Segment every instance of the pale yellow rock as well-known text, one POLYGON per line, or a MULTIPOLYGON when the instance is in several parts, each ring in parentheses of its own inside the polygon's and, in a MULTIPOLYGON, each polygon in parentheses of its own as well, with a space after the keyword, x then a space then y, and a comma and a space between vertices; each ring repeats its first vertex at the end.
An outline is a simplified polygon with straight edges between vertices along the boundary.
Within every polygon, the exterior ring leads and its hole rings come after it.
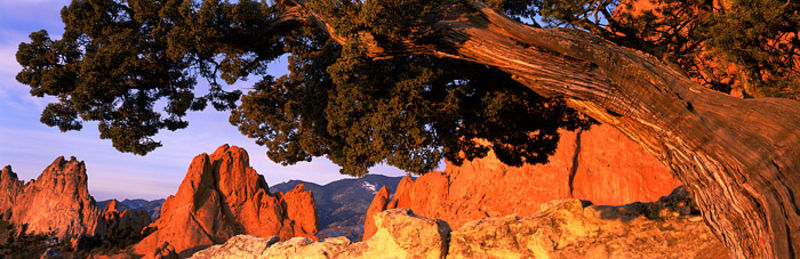
POLYGON ((288 259, 341 258, 363 258, 367 259, 386 258, 444 258, 447 249, 448 235, 450 231, 449 227, 444 221, 419 217, 407 209, 394 209, 375 215, 375 222, 378 230, 374 236, 367 241, 353 244, 345 237, 328 238, 321 242, 316 242, 306 237, 298 237, 282 242, 273 243, 267 239, 241 235, 232 238, 222 245, 215 245, 194 254, 193 258, 284 258, 288 259))
POLYGON ((238 235, 233 237, 223 244, 215 245, 194 254, 191 258, 221 258, 250 258, 255 259, 270 245, 276 243, 279 239, 277 236, 262 238, 249 235, 238 235))
POLYGON ((681 189, 655 203, 636 203, 623 206, 584 206, 580 200, 558 200, 544 204, 540 213, 527 217, 509 216, 497 218, 486 218, 466 223, 456 231, 451 232, 446 222, 417 216, 408 209, 397 209, 385 211, 375 215, 376 234, 366 241, 352 244, 344 237, 330 238, 318 243, 306 238, 296 238, 269 246, 263 240, 255 242, 240 236, 196 254, 200 258, 362 258, 366 259, 387 258, 628 258, 726 258, 728 253, 702 222, 696 220, 696 209, 692 208, 686 192, 681 189))
POLYGON ((469 223, 452 232, 448 257, 453 258, 727 258, 727 252, 718 240, 712 236, 706 226, 701 222, 694 220, 688 195, 683 189, 678 189, 673 194, 653 203, 636 203, 618 207, 606 206, 592 206, 584 208, 580 200, 559 200, 544 204, 540 213, 528 217, 520 218, 515 216, 480 220, 469 223))
POLYGON ((381 251, 377 255, 396 255, 400 258, 444 258, 447 252, 448 235, 451 230, 448 224, 442 220, 425 218, 415 215, 410 209, 403 208, 390 210, 377 214, 374 219, 377 230, 376 235, 365 242, 371 249, 367 249, 367 251, 381 251))

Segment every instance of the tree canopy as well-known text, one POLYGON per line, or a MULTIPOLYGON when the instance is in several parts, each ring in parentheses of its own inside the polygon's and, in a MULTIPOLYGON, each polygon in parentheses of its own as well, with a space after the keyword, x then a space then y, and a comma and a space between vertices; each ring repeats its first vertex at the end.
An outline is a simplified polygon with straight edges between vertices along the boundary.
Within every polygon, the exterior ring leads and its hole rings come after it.
MULTIPOLYGON (((46 31, 32 32, 30 42, 20 44, 17 59, 23 67, 16 80, 31 86, 31 95, 58 97, 42 111, 41 122, 65 131, 82 129, 82 121, 99 121, 100 138, 111 139, 116 150, 143 155, 162 145, 152 138, 160 129, 177 130, 189 126, 183 118, 190 111, 204 110, 209 103, 217 110, 231 110, 230 123, 268 150, 267 155, 274 161, 289 165, 324 155, 342 167, 342 174, 364 175, 370 167, 382 162, 415 173, 429 172, 444 158, 457 163, 486 155, 492 149, 501 161, 511 165, 546 162, 558 140, 558 129, 587 128, 593 120, 567 107, 562 99, 541 97, 495 67, 461 60, 399 52, 411 36, 417 44, 436 40, 428 17, 458 0, 379 0, 369 1, 325 0, 262 2, 255 1, 109 0, 74 1, 61 12, 66 29, 61 39, 51 39, 46 31), (321 31, 318 24, 291 21, 286 18, 299 3, 331 19, 323 21, 330 29, 321 31), (276 78, 266 74, 267 64, 287 55, 290 73, 276 78), (256 80, 246 94, 225 86, 248 78, 256 80), (336 37, 358 38, 367 36, 378 45, 368 45, 361 41, 337 42, 336 37), (199 80, 208 80, 209 89, 196 89, 199 80), (369 53, 377 48, 390 55, 377 57, 369 53)), ((798 98, 800 16, 797 2, 764 0, 714 1, 654 0, 643 8, 636 2, 605 0, 486 0, 490 7, 533 27, 566 27, 589 31, 614 43, 646 52, 670 64, 710 88, 725 92, 743 88, 750 95, 798 98)))

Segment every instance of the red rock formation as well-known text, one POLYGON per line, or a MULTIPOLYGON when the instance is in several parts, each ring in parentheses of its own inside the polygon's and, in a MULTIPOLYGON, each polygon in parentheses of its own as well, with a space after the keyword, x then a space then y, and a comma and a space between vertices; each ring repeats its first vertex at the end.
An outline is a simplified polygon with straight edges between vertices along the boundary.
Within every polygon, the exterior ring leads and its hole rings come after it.
POLYGON ((589 200, 595 204, 608 205, 622 205, 638 201, 645 202, 656 201, 662 196, 666 195, 681 184, 664 165, 643 150, 641 146, 631 141, 612 127, 602 125, 593 127, 588 131, 582 132, 579 144, 581 150, 577 160, 579 164, 575 173, 572 185, 574 198, 589 200))
POLYGON ((152 222, 152 221, 149 215, 146 211, 137 211, 126 209, 121 212, 118 209, 118 201, 115 199, 108 203, 106 207, 101 214, 101 223, 105 232, 99 234, 106 236, 106 237, 121 233, 139 233, 148 225, 152 222))
MULTIPOLYGON (((63 156, 56 159, 37 179, 27 183, 17 195, 11 209, 10 222, 20 227, 25 226, 26 231, 32 233, 45 233, 54 232, 56 237, 63 238, 95 235, 100 213, 96 208, 94 199, 89 195, 87 183, 87 176, 84 163, 77 161, 73 156, 68 162, 63 156)), ((3 177, 2 181, 13 179, 10 175, 8 179, 3 177)))
POLYGON ((16 197, 22 190, 23 185, 23 181, 18 180, 17 175, 13 171, 10 165, 8 165, 1 170, 0 171, 0 217, 5 220, 9 219, 11 214, 12 207, 16 199, 16 197))
MULTIPOLYGON (((374 221, 374 215, 385 210, 390 200, 389 197, 390 190, 385 186, 378 191, 368 209, 364 225, 364 236, 372 236, 377 230, 374 221)), ((404 178, 404 180, 408 178, 404 178)))
POLYGON ((285 219, 284 227, 291 226, 292 229, 281 230, 281 240, 286 240, 295 236, 307 236, 310 234, 314 239, 319 227, 319 220, 316 211, 316 204, 313 195, 311 191, 306 191, 304 184, 299 184, 292 190, 286 193, 282 197, 281 206, 286 208, 286 215, 289 219, 285 219), (304 233, 301 235, 296 235, 299 233, 304 233))
MULTIPOLYGON (((636 144, 610 126, 599 125, 585 131, 573 132, 562 131, 558 148, 547 164, 512 167, 503 164, 490 153, 487 157, 465 162, 460 167, 448 163, 444 172, 432 171, 420 177, 415 182, 408 177, 401 181, 391 202, 387 204, 385 209, 408 207, 421 216, 446 220, 454 229, 469 221, 486 217, 499 217, 512 214, 527 216, 538 212, 540 205, 554 199, 575 198, 592 201, 596 204, 621 205, 637 201, 653 201, 669 193, 680 184, 662 164, 636 144)), ((364 240, 371 236, 366 223, 364 240)), ((382 199, 376 198, 373 205, 380 207, 382 199)), ((368 218, 378 211, 369 211, 368 218)))
POLYGON ((224 242, 229 238, 239 234, 246 234, 263 237, 279 235, 283 240, 296 236, 314 237, 318 230, 318 223, 313 196, 300 186, 284 195, 279 193, 275 195, 270 194, 266 181, 249 164, 249 158, 245 150, 234 146, 223 145, 210 155, 202 154, 195 157, 190 165, 187 173, 176 194, 167 198, 161 209, 161 217, 149 226, 156 230, 132 248, 133 253, 143 255, 148 254, 167 243, 183 257, 187 256, 207 246, 224 242))

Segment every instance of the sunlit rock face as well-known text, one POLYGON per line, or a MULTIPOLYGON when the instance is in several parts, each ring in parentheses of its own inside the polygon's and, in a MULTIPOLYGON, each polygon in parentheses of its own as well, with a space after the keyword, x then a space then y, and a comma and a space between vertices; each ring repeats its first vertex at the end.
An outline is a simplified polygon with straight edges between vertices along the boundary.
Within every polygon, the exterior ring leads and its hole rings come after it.
POLYGON ((371 204, 366 213, 366 218, 364 224, 364 233, 368 233, 370 237, 377 231, 377 229, 374 223, 374 218, 376 214, 385 210, 386 210, 387 206, 390 201, 390 193, 388 188, 384 186, 385 187, 381 188, 375 196, 371 204))
MULTIPOLYGON (((596 204, 611 205, 620 205, 638 201, 646 202, 655 200, 669 193, 680 184, 663 164, 647 153, 638 145, 610 126, 598 125, 590 129, 576 132, 562 131, 557 149, 547 164, 529 165, 514 167, 503 164, 491 152, 487 157, 464 162, 460 167, 447 162, 444 172, 432 171, 414 180, 407 178, 401 180, 393 197, 386 205, 373 204, 375 208, 391 209, 396 208, 410 208, 417 214, 427 217, 443 219, 456 229, 466 222, 486 217, 499 217, 513 214, 525 216, 538 212, 541 204, 556 199, 572 198, 592 201, 596 204)), ((376 229, 366 220, 364 239, 368 239, 376 229)), ((368 212, 367 219, 373 214, 381 211, 376 209, 368 212)), ((385 202, 382 198, 376 197, 374 202, 385 202)))
POLYGON ((155 231, 133 247, 132 251, 136 254, 145 255, 166 244, 181 256, 188 256, 196 251, 214 244, 222 243, 235 235, 244 234, 263 237, 278 235, 282 241, 297 236, 314 238, 318 230, 318 222, 313 195, 301 185, 285 194, 279 193, 271 194, 264 178, 249 166, 249 158, 245 150, 234 146, 223 145, 210 155, 204 153, 195 157, 191 163, 187 173, 176 194, 168 197, 162 206, 160 218, 148 227, 155 231))
POLYGON ((9 164, 0 170, 0 217, 5 220, 9 219, 11 215, 11 211, 17 196, 22 190, 24 183, 18 179, 17 175, 13 171, 9 164))
POLYGON ((11 211, 10 222, 28 233, 47 234, 51 232, 60 239, 73 238, 83 236, 94 236, 98 231, 98 222, 100 218, 100 212, 96 209, 94 200, 88 191, 86 168, 82 161, 78 162, 74 156, 68 161, 63 156, 56 159, 51 165, 46 168, 38 178, 27 183, 19 190, 14 184, 16 177, 4 171, 0 179, 2 183, 2 191, 18 190, 16 197, 12 198, 11 192, 0 194, 13 200, 11 211))
POLYGON ((394 209, 374 214, 376 234, 366 241, 354 243, 343 237, 331 238, 318 242, 301 237, 278 243, 278 238, 261 238, 249 236, 237 236, 222 244, 213 246, 195 254, 195 258, 727 258, 727 252, 722 245, 709 231, 683 188, 678 188, 671 195, 652 203, 635 203, 623 206, 594 206, 583 207, 586 203, 576 199, 557 200, 542 204, 539 212, 527 217, 513 215, 495 218, 485 218, 463 224, 460 228, 452 230, 445 221, 417 216, 410 209, 394 209))

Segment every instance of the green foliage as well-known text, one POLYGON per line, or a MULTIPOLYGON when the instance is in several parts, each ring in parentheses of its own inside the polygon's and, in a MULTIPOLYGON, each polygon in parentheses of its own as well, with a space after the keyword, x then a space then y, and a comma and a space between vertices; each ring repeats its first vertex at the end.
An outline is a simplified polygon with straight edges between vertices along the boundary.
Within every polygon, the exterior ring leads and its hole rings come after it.
POLYGON ((713 17, 713 22, 707 29, 709 48, 716 54, 722 56, 726 61, 736 65, 740 70, 743 83, 752 85, 764 95, 800 99, 800 34, 800 3, 795 1, 759 0, 741 0, 733 2, 733 6, 721 14, 713 17))
POLYGON ((683 0, 596 1, 576 0, 564 1, 542 0, 532 2, 540 11, 548 25, 574 27, 587 30, 618 44, 647 52, 675 66, 693 78, 713 89, 729 93, 733 89, 742 89, 757 96, 770 96, 800 99, 800 18, 800 3, 793 1, 767 0, 723 0, 719 1, 683 0), (629 11, 633 2, 650 7, 643 10, 629 11))
MULTIPOLYGON (((561 101, 540 97, 495 69, 476 64, 409 55, 380 60, 368 59, 358 42, 342 47, 315 27, 302 24, 284 24, 277 28, 269 23, 288 6, 250 1, 213 1, 92 0, 74 2, 61 11, 66 30, 62 39, 52 40, 45 31, 31 33, 31 42, 21 44, 17 56, 24 69, 16 79, 30 86, 32 96, 57 96, 58 102, 49 105, 42 113, 42 123, 65 130, 81 130, 81 121, 99 121, 100 138, 110 139, 119 151, 144 154, 161 145, 152 138, 160 129, 177 130, 188 126, 182 118, 189 111, 203 110, 209 101, 218 110, 233 109, 230 121, 245 134, 268 148, 267 156, 286 165, 324 155, 342 167, 342 174, 363 175, 374 165, 383 162, 417 174, 433 170, 444 157, 456 162, 484 156, 492 149, 505 162, 515 165, 545 162, 554 149, 558 139, 557 129, 588 126, 588 119, 565 107, 561 101), (263 77, 236 107, 239 91, 224 91, 217 78, 229 84, 251 76, 263 77), (266 64, 287 52, 289 56, 291 74, 277 78, 266 75, 266 64), (211 86, 205 95, 197 96, 197 78, 207 79, 211 86)), ((371 34, 382 48, 391 49, 403 40, 427 30, 432 12, 453 1, 308 1, 308 6, 332 19, 327 21, 341 36, 358 37, 363 31, 371 34)), ((507 7, 524 8, 513 13, 530 15, 524 2, 494 1, 492 6, 499 9, 507 7)))
POLYGON ((43 112, 41 121, 50 126, 58 126, 62 131, 82 129, 81 121, 99 121, 100 138, 111 139, 117 150, 143 155, 162 144, 150 138, 161 129, 175 130, 187 127, 188 123, 182 119, 188 110, 203 110, 209 101, 219 111, 233 108, 240 95, 239 91, 224 91, 216 81, 217 76, 231 83, 252 73, 263 73, 267 62, 281 55, 282 46, 276 37, 260 34, 264 18, 270 15, 272 8, 252 1, 241 1, 237 4, 208 1, 202 5, 177 0, 163 1, 134 0, 124 1, 88 1, 75 1, 61 11, 66 30, 61 40, 52 40, 45 31, 31 33, 31 42, 20 44, 16 59, 24 68, 17 76, 17 80, 31 87, 31 94, 40 97, 46 95, 58 97, 58 102, 49 104, 43 112), (206 95, 196 96, 194 87, 198 76, 208 79, 211 86, 206 95), (164 106, 161 112, 155 110, 157 106, 164 106))
POLYGON ((290 59, 291 74, 277 79, 268 77, 256 84, 255 90, 243 96, 241 105, 232 112, 231 123, 238 126, 242 132, 268 148, 267 154, 272 160, 290 164, 300 161, 310 161, 312 157, 325 155, 332 161, 342 166, 342 173, 359 176, 366 174, 369 167, 384 163, 415 173, 424 173, 436 168, 443 156, 459 165, 463 160, 485 156, 491 148, 506 163, 516 165, 547 162, 547 156, 553 152, 558 139, 557 129, 565 127, 572 129, 587 125, 588 119, 567 108, 561 101, 539 97, 501 72, 479 65, 420 56, 409 56, 375 61, 366 57, 357 46, 340 46, 323 37, 299 40, 290 59))
MULTIPOLYGON (((256 1, 108 0, 75 1, 61 11, 66 28, 62 39, 52 40, 45 31, 31 33, 31 42, 21 44, 16 57, 23 68, 16 79, 30 86, 33 96, 54 96, 59 100, 42 111, 42 123, 65 130, 81 130, 83 121, 99 121, 100 138, 110 139, 119 151, 144 154, 161 145, 151 138, 161 129, 175 130, 187 127, 185 113, 204 109, 210 102, 217 110, 231 110, 230 122, 267 149, 268 158, 287 165, 323 156, 342 166, 342 174, 363 175, 375 164, 385 163, 417 174, 434 169, 443 157, 457 163, 486 155, 491 149, 505 164, 544 163, 558 141, 557 129, 586 127, 591 121, 565 106, 561 100, 540 97, 496 69, 473 63, 393 52, 388 58, 373 59, 366 52, 377 47, 389 52, 404 49, 409 42, 422 43, 436 36, 431 27, 437 19, 437 11, 455 4, 458 0, 379 0, 375 1, 311 0, 303 4, 322 15, 338 37, 356 39, 342 47, 314 24, 296 23, 271 24, 292 2, 271 4, 256 1), (288 56, 290 73, 276 78, 266 75, 266 64, 284 55, 288 56), (261 78, 246 95, 224 89, 218 78, 229 84, 247 78, 261 78), (209 89, 195 89, 199 78, 209 81, 209 89)), ((629 5, 616 0, 487 0, 492 8, 534 26, 569 27, 590 31, 617 44, 645 51, 671 64, 714 89, 727 91, 737 87, 771 96, 798 98, 799 4, 791 1, 763 0, 737 0, 722 8, 709 1, 651 0, 655 8, 632 12, 629 5)))

